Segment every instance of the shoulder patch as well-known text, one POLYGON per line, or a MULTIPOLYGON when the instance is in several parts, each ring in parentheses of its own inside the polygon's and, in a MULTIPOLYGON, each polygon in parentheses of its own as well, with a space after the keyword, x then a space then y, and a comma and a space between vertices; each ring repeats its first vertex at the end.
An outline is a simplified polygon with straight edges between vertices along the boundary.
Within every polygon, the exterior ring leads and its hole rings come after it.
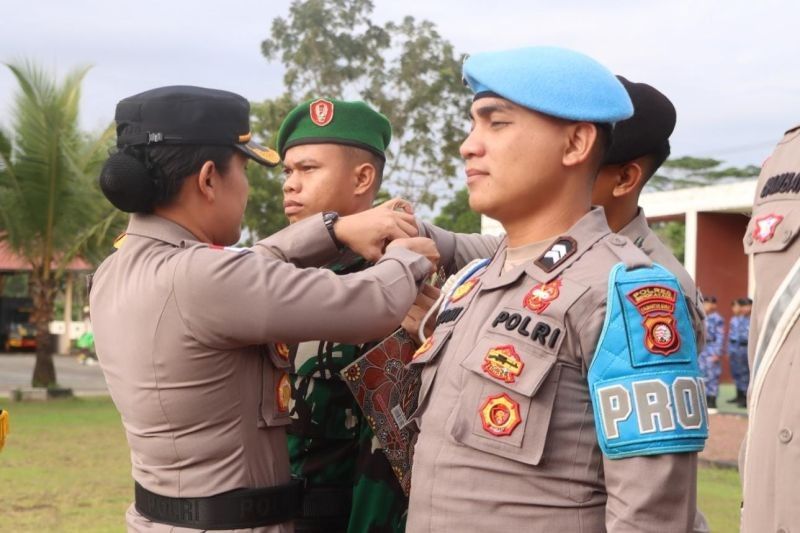
POLYGON ((612 459, 636 456, 701 451, 709 432, 704 387, 698 367, 696 340, 686 301, 678 281, 669 271, 657 264, 631 270, 621 263, 612 268, 609 280, 607 312, 604 325, 588 376, 599 444, 604 454, 612 459))

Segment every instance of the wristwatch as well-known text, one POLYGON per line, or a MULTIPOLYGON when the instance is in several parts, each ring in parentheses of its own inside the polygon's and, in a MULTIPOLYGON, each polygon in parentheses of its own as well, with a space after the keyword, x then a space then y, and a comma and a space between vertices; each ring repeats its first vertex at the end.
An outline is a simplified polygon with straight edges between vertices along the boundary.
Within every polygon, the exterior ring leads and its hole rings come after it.
POLYGON ((339 251, 343 250, 345 247, 337 237, 335 233, 334 226, 339 218, 339 214, 334 211, 327 211, 323 213, 323 221, 326 228, 329 234, 335 245, 339 251))

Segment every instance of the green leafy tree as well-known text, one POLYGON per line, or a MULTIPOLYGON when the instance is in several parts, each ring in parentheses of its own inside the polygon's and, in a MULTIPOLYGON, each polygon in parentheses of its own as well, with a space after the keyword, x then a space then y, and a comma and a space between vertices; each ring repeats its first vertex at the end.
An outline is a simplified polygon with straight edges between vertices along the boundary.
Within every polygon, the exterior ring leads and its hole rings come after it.
POLYGON ((464 188, 457 192, 452 200, 443 207, 440 213, 434 220, 434 224, 445 229, 455 232, 464 233, 479 233, 481 230, 481 219, 478 213, 470 209, 468 189, 464 188))
POLYGON ((665 162, 656 174, 648 182, 646 188, 651 191, 670 190, 691 187, 698 187, 721 183, 728 183, 746 179, 751 179, 758 176, 760 168, 751 164, 745 167, 722 167, 723 161, 710 158, 698 158, 685 156, 678 158, 670 159, 665 162))
POLYGON ((57 384, 48 327, 53 315, 55 297, 64 276, 65 267, 79 254, 88 259, 99 258, 113 234, 125 219, 103 199, 95 180, 114 134, 113 125, 97 136, 82 134, 78 127, 78 110, 81 83, 88 68, 73 70, 59 83, 40 69, 30 64, 8 64, 19 86, 12 117, 11 131, 0 131, 0 230, 12 249, 30 264, 29 291, 33 304, 31 319, 36 329, 37 351, 32 381, 33 386, 52 386, 57 384))
POLYGON ((666 221, 664 222, 657 222, 651 225, 651 229, 655 232, 661 241, 669 247, 675 257, 682 263, 684 262, 685 252, 685 223, 681 221, 666 221))
MULTIPOLYGON (((255 129, 263 141, 274 146, 274 137, 283 118, 298 103, 310 98, 322 97, 364 100, 387 116, 393 127, 393 140, 389 148, 384 178, 386 190, 392 194, 406 197, 422 210, 431 209, 442 195, 448 193, 459 162, 458 147, 466 130, 469 93, 461 81, 461 56, 438 32, 433 23, 408 16, 397 22, 377 23, 372 20, 374 4, 369 0, 296 0, 291 4, 287 18, 278 17, 273 20, 269 37, 262 44, 262 52, 268 60, 281 62, 285 68, 284 95, 253 105, 255 129)), ((265 173, 265 178, 251 184, 254 192, 245 221, 250 234, 263 236, 278 228, 273 217, 261 218, 264 213, 280 204, 267 193, 260 194, 258 189, 277 190, 268 182, 281 180, 275 171, 265 173)))

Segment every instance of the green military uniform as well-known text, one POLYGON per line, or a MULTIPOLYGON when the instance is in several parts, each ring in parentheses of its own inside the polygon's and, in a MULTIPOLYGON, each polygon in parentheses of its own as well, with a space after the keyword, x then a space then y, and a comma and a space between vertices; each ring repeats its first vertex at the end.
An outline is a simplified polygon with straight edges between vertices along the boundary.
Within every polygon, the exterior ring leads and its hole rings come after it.
MULTIPOLYGON (((308 514, 294 525, 297 531, 402 532, 405 528, 405 517, 408 501, 361 409, 338 373, 375 344, 349 345, 323 341, 311 341, 289 349, 293 371, 291 375, 292 389, 291 425, 288 438, 292 474, 306 479, 308 487, 306 497, 308 514)), ((382 157, 392 132, 387 119, 363 103, 318 99, 300 105, 287 115, 278 134, 277 147, 282 157, 289 148, 298 144, 319 143, 341 144, 362 148, 382 157)), ((350 257, 327 267, 340 276, 364 270, 369 264, 361 258, 350 257)))

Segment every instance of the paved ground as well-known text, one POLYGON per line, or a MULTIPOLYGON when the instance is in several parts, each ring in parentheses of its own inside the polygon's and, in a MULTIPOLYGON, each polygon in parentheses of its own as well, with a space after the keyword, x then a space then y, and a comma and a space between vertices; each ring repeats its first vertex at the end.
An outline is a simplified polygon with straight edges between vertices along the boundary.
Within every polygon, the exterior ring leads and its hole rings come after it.
MULTIPOLYGON (((67 356, 55 356, 54 360, 58 382, 61 386, 72 389, 78 395, 88 395, 107 394, 106 384, 99 366, 89 366, 80 364, 75 357, 67 356)), ((0 353, 0 398, 8 398, 12 390, 19 388, 30 388, 35 357, 33 354, 25 353, 14 354, 0 353)))

